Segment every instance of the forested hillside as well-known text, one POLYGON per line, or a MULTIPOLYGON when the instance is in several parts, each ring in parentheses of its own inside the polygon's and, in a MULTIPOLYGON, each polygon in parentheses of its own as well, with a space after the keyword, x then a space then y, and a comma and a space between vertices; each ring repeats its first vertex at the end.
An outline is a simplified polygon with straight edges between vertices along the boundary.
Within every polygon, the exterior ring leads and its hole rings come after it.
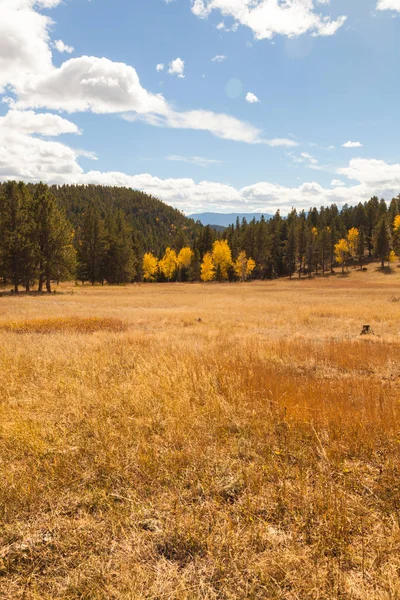
POLYGON ((0 276, 5 286, 11 283, 16 293, 21 285, 28 291, 36 284, 39 292, 45 287, 49 293, 53 283, 73 278, 82 282, 120 284, 136 281, 230 281, 252 279, 270 279, 282 276, 300 276, 331 272, 337 264, 343 271, 351 265, 362 267, 367 259, 379 260, 382 267, 395 261, 400 252, 400 194, 389 203, 376 197, 354 207, 344 206, 341 210, 335 205, 298 212, 294 208, 285 219, 278 212, 269 220, 239 220, 220 233, 208 226, 204 227, 153 197, 129 189, 94 186, 52 186, 8 182, 0 185, 0 276))

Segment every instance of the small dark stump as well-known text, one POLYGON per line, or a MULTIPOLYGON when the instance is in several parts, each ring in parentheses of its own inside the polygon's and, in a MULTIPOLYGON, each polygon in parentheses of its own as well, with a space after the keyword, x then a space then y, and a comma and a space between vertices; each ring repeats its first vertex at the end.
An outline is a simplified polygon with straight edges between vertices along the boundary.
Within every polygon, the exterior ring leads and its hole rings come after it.
POLYGON ((363 327, 360 335, 374 335, 374 333, 371 326, 369 325, 364 325, 363 327))

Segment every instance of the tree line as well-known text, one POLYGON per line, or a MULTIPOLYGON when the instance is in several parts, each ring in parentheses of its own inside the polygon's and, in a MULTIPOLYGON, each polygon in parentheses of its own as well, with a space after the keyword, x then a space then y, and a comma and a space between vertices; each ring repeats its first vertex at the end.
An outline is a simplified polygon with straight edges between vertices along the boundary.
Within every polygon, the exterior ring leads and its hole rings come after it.
POLYGON ((400 254, 400 195, 388 203, 375 197, 367 202, 352 207, 345 205, 340 211, 336 205, 297 212, 294 208, 285 219, 277 212, 271 220, 238 221, 220 233, 209 226, 204 227, 150 196, 122 188, 102 188, 98 186, 49 186, 11 181, 0 185, 0 277, 5 286, 11 283, 16 294, 22 285, 28 293, 36 284, 38 291, 52 292, 52 282, 68 280, 96 283, 121 284, 136 281, 227 281, 254 279, 270 279, 281 276, 302 276, 329 272, 338 264, 343 271, 351 264, 362 266, 367 258, 379 260, 382 266, 395 260, 396 254, 400 254))

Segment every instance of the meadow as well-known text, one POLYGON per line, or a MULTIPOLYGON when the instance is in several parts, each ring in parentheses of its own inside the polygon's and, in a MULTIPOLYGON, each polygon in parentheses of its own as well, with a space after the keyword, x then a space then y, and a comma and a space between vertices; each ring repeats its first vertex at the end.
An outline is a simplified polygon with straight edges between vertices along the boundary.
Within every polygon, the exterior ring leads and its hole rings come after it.
POLYGON ((230 284, 149 284, 115 287, 61 285, 55 295, 0 296, 0 599, 7 600, 326 600, 330 599, 395 600, 400 596, 400 268, 386 275, 370 264, 367 272, 352 271, 346 276, 230 284), (375 335, 359 336, 364 323, 372 325, 375 335))

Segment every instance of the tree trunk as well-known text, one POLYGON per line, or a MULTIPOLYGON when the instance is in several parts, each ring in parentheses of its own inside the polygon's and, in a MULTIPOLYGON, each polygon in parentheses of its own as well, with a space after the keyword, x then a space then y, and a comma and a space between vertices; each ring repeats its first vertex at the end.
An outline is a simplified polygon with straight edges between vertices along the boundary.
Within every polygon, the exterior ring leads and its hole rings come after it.
POLYGON ((46 279, 46 287, 47 293, 51 294, 51 281, 49 276, 47 276, 46 279))
POLYGON ((38 284, 38 292, 41 293, 42 293, 43 289, 43 276, 44 275, 40 274, 38 284))
POLYGON ((31 281, 27 280, 25 285, 25 289, 26 293, 29 293, 30 291, 30 282, 31 281))
POLYGON ((19 293, 18 286, 18 282, 16 278, 14 281, 14 293, 17 294, 19 293))

